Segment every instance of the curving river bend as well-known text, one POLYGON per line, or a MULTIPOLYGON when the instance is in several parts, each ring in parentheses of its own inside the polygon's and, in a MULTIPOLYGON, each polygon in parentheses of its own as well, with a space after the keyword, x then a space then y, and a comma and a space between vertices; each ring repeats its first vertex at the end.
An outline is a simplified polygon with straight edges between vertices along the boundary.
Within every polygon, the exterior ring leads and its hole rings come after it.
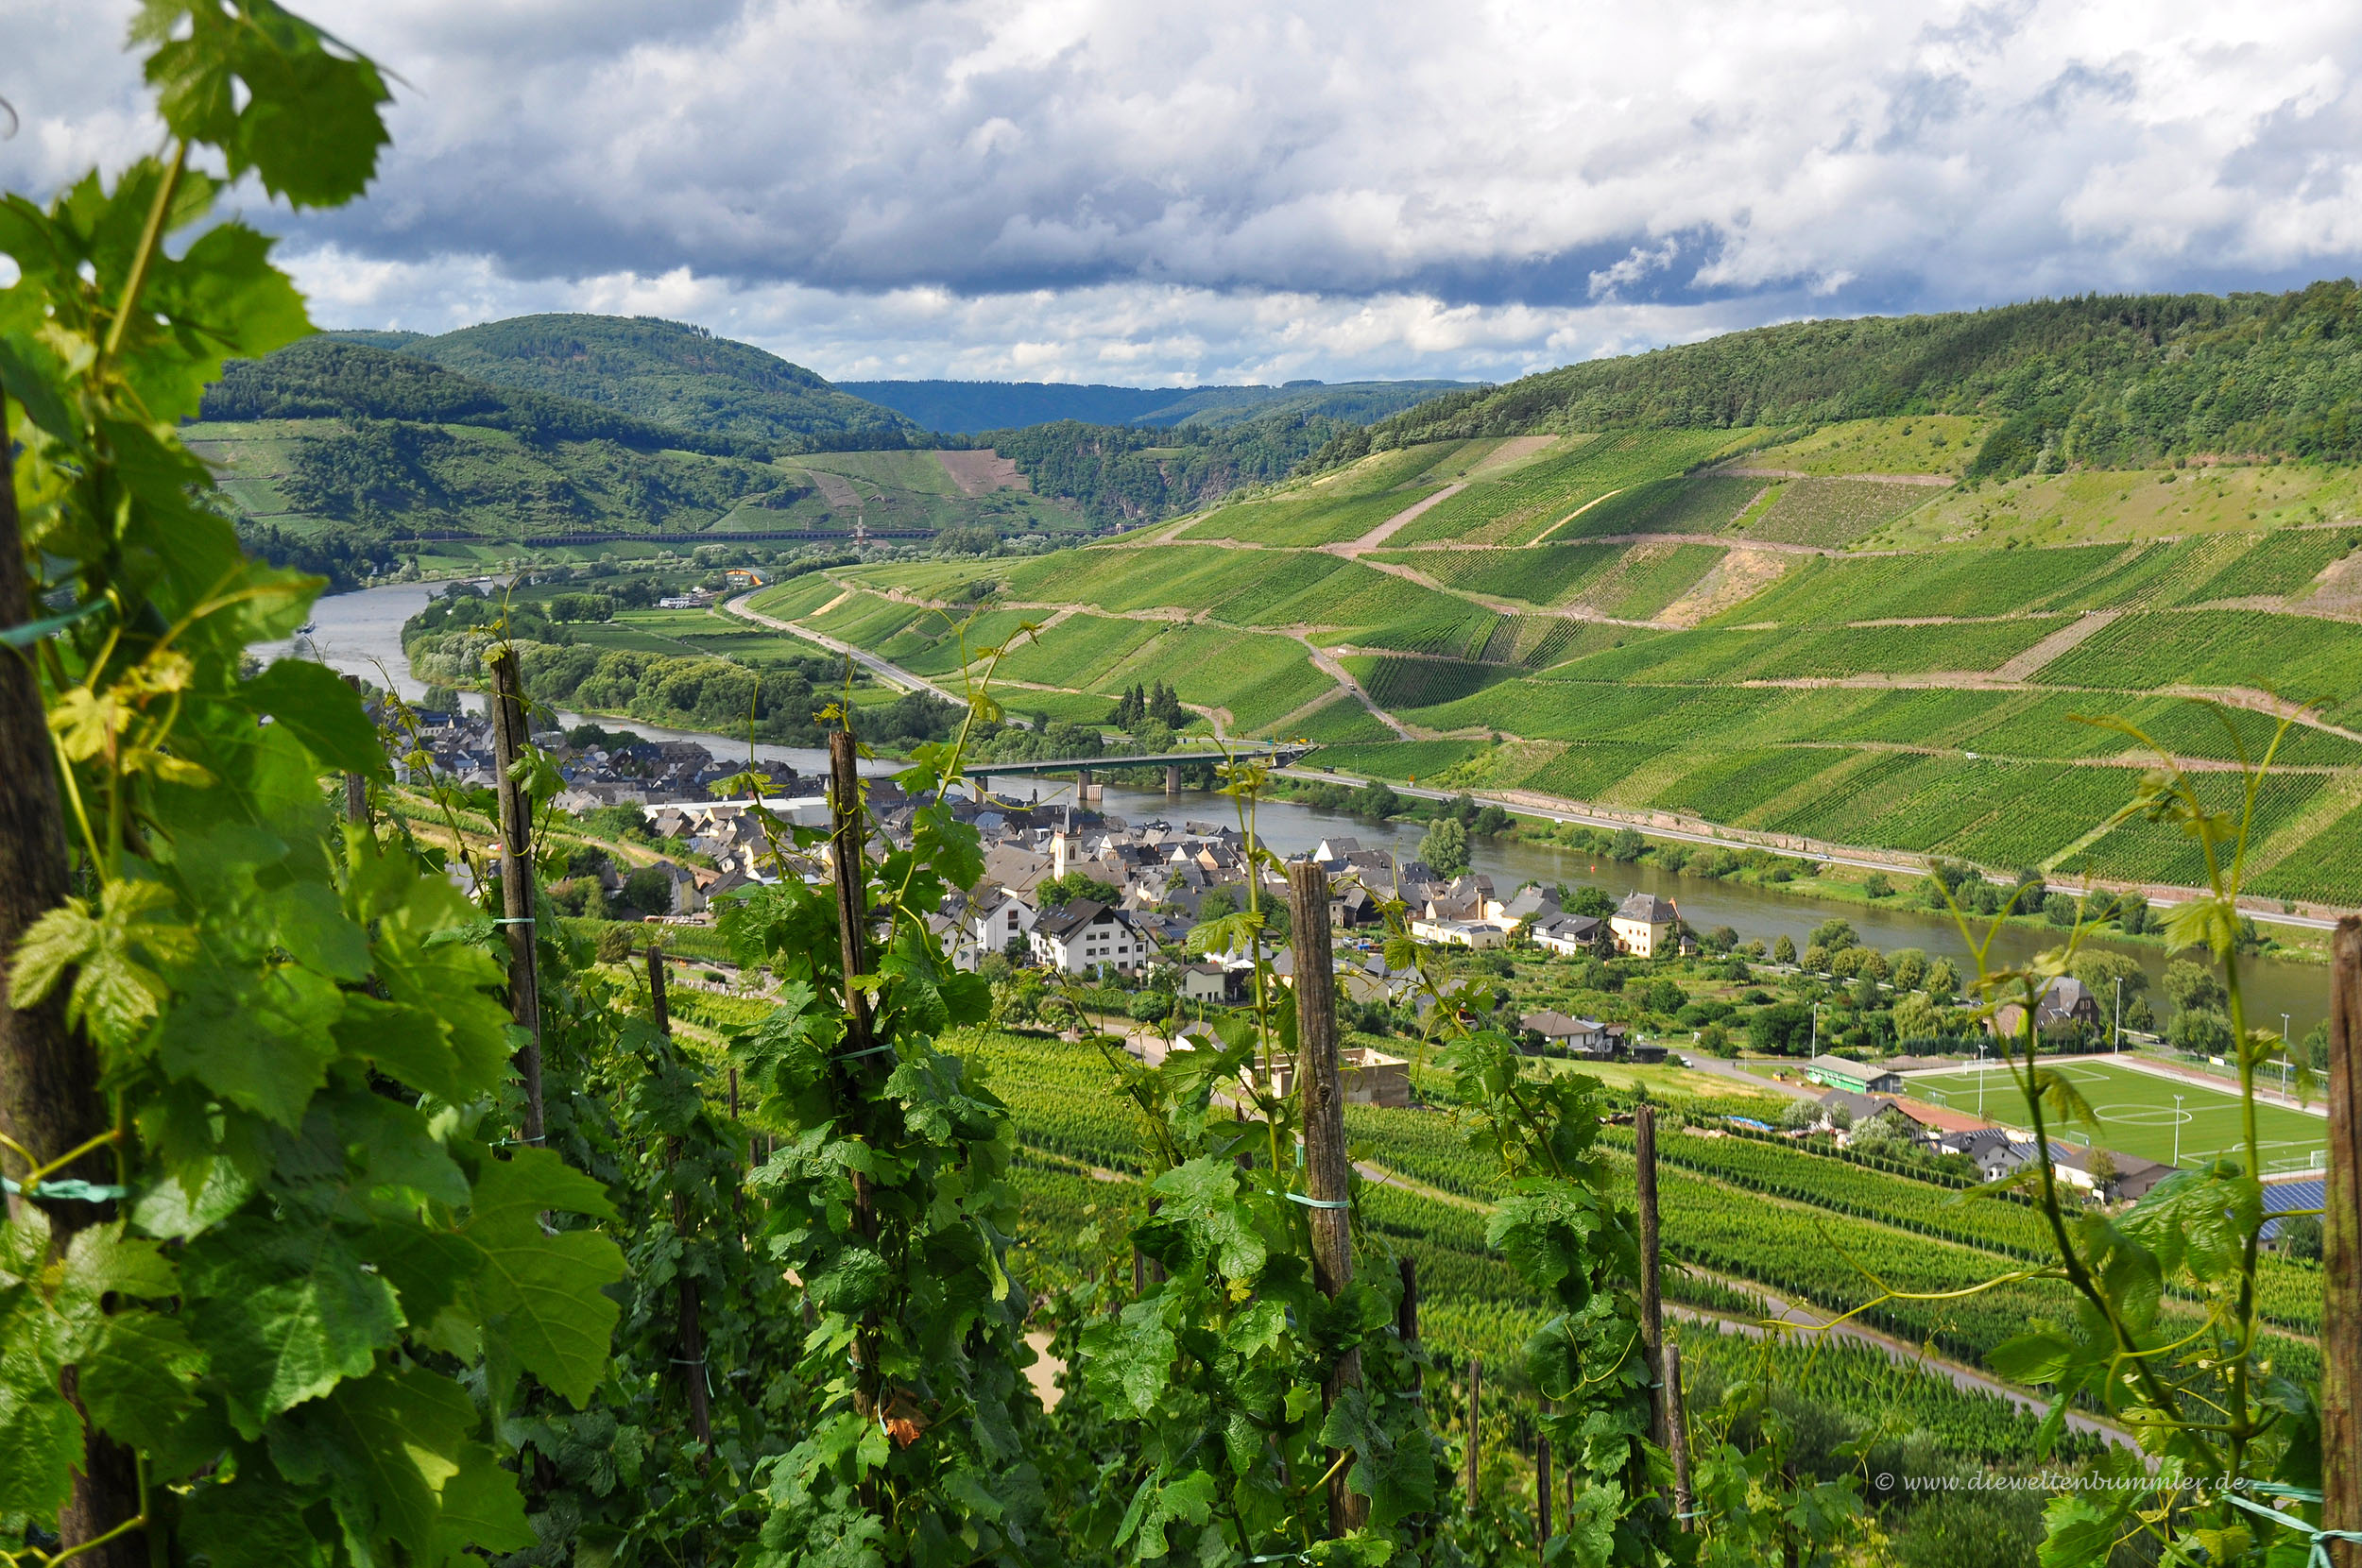
MULTIPOLYGON (((1965 944, 1947 917, 1885 905, 1837 904, 1750 886, 1690 878, 1522 842, 1475 840, 1473 863, 1505 891, 1530 880, 1596 883, 1618 897, 1635 889, 1658 894, 1676 903, 1695 929, 1726 925, 1768 944, 1786 934, 1802 946, 1813 927, 1834 914, 1849 919, 1865 943, 1885 949, 1913 946, 1972 973, 1965 944)), ((358 673, 414 699, 424 690, 401 653, 400 629, 439 588, 436 585, 397 585, 321 599, 303 652, 341 671, 358 673)), ((1378 823, 1291 802, 1266 801, 1258 809, 1258 827, 1262 838, 1283 855, 1309 850, 1326 838, 1354 837, 1366 847, 1408 858, 1415 853, 1423 827, 1378 823)), ((2246 961, 2250 1018, 2256 1027, 2273 1027, 2285 1013, 2291 1038, 2301 1038, 2327 1011, 2328 970, 2325 965, 2264 958, 2246 961)), ((1150 820, 1235 822, 1233 802, 1204 791, 1185 791, 1176 798, 1109 783, 1104 788, 1104 810, 1133 823, 1150 820)), ((1993 950, 1999 963, 2013 963, 2058 943, 2056 934, 2015 927, 1999 934, 1993 950)), ((655 738, 696 740, 722 758, 745 754, 745 740, 622 721, 635 732, 655 738)), ((753 753, 807 774, 826 769, 825 752, 758 744, 753 753)), ((1054 800, 1072 786, 1061 779, 1011 777, 996 786, 1001 793, 1054 800)), ((2150 974, 2153 997, 2169 956, 2154 945, 2097 943, 2134 957, 2150 974)), ((265 658, 289 653, 289 642, 256 647, 265 658)), ((879 763, 864 771, 891 772, 894 764, 879 763)), ((560 713, 569 724, 585 716, 560 713)))

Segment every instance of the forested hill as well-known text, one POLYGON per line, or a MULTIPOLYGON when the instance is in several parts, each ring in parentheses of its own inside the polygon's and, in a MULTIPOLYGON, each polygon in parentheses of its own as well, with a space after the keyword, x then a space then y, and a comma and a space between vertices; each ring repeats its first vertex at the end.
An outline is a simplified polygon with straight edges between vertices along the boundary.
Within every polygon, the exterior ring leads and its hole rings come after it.
POLYGON ((694 326, 652 318, 545 314, 496 321, 406 343, 402 351, 500 386, 563 397, 617 410, 642 419, 748 440, 789 451, 879 449, 925 444, 920 427, 898 413, 847 394, 806 368, 694 326))
POLYGON ((1651 427, 1737 428, 1929 413, 1998 417, 1968 476, 2006 476, 2075 465, 2123 468, 2184 453, 2277 453, 2336 461, 2362 459, 2362 290, 2343 280, 2284 295, 2083 297, 1948 315, 1788 323, 1633 356, 1573 365, 1503 385, 1446 396, 1341 439, 1325 463, 1435 439, 1651 427))
POLYGON ((676 428, 575 400, 496 386, 393 349, 354 341, 355 333, 307 338, 257 361, 232 361, 204 395, 199 418, 210 420, 357 418, 470 426, 512 432, 536 446, 559 441, 605 440, 642 451, 675 449, 716 455, 767 457, 775 443, 743 435, 676 428))
POLYGON ((1157 427, 1224 424, 1275 415, 1319 416, 1351 423, 1368 423, 1447 392, 1467 389, 1470 383, 1446 381, 1363 382, 1329 385, 1317 382, 1295 382, 1282 386, 1224 385, 1185 388, 1145 388, 1077 383, 936 381, 847 382, 838 388, 903 414, 930 430, 967 435, 1056 422, 1157 427))

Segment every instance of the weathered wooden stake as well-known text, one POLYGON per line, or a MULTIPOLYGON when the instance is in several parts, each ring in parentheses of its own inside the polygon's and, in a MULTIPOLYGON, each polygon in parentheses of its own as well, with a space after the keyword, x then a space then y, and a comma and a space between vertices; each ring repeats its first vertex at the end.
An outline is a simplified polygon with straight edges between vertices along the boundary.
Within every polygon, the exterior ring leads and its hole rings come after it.
MULTIPOLYGON (((841 1060, 857 1072, 874 1045, 867 995, 853 982, 865 972, 867 905, 863 859, 865 835, 854 736, 841 729, 830 735, 830 766, 831 861, 840 928, 846 1031, 841 1060)), ((875 1309, 864 1316, 864 1330, 856 1345, 860 1408, 865 1417, 878 1411, 880 1340, 875 1309)), ((867 1175, 853 1171, 853 1221, 859 1234, 874 1245, 879 1236, 875 1199, 867 1175)))
MULTIPOLYGON (((2329 1131, 2323 1242, 2321 1430, 2324 1529, 2362 1531, 2362 920, 2350 915, 2339 922, 2333 938, 2327 1076, 2329 1131)), ((2339 1542, 2329 1544, 2336 1568, 2362 1568, 2362 1542, 2339 1542)))
POLYGON ((1481 1358, 1471 1358, 1468 1364, 1468 1392, 1466 1428, 1463 1445, 1463 1511, 1472 1517, 1476 1512, 1479 1490, 1481 1449, 1481 1417, 1482 1365, 1481 1358))
MULTIPOLYGON (((370 823, 367 777, 363 775, 348 772, 343 775, 346 818, 349 824, 366 828, 370 823)), ((347 673, 343 678, 349 688, 359 693, 361 683, 358 676, 347 673)))
POLYGON ((509 951, 510 1003, 512 1018, 527 1034, 513 1059, 525 1098, 520 1141, 529 1145, 540 1145, 545 1139, 535 917, 535 873, 531 859, 532 824, 529 794, 510 774, 530 741, 517 656, 512 648, 497 649, 488 660, 493 685, 491 710, 498 778, 504 922, 509 951))
MULTIPOLYGON (((1333 1300, 1351 1283, 1350 1167, 1344 1124, 1327 873, 1316 862, 1292 861, 1287 867, 1292 905, 1291 946, 1294 955, 1299 1052, 1297 1077, 1302 1099, 1308 1210, 1315 1285, 1333 1300)), ((1328 1490, 1331 1530, 1339 1536, 1360 1526, 1366 1515, 1366 1500, 1348 1490, 1346 1471, 1332 1450, 1328 1490)), ((1355 1348, 1342 1355, 1324 1389, 1325 1406, 1361 1383, 1361 1353, 1355 1348)))
MULTIPOLYGON (((713 1445, 698 1286, 693 1278, 683 1272, 677 1276, 676 1354, 673 1360, 680 1372, 694 1437, 710 1453, 713 1445)), ((669 1037, 671 1033, 663 953, 653 944, 646 950, 653 1020, 658 1031, 669 1037)), ((690 1220, 686 1197, 676 1182, 671 1198, 672 1215, 676 1236, 685 1236, 690 1220)), ((670 1140, 668 1167, 677 1164, 679 1140, 670 1140)))
POLYGON ((1655 1107, 1642 1102, 1635 1112, 1635 1193, 1640 1249, 1639 1325, 1644 1362, 1651 1373, 1652 1439, 1661 1449, 1669 1446, 1664 1392, 1664 1341, 1660 1274, 1660 1247, 1656 1172, 1655 1107))
POLYGON ((1687 1441, 1686 1406, 1682 1383, 1681 1355, 1678 1344, 1669 1343, 1665 1346, 1665 1389, 1669 1453, 1674 1473, 1674 1491, 1678 1528, 1687 1532, 1693 1527, 1688 1515, 1695 1509, 1687 1441))
MULTIPOLYGON (((0 648, 0 1130, 45 1162, 106 1133, 111 1120, 95 1053, 85 1035, 67 1027, 64 1012, 71 984, 59 983, 40 1004, 18 1011, 9 993, 8 971, 26 929, 68 895, 70 876, 61 797, 34 659, 34 649, 0 648)), ((139 1513, 138 1477, 131 1450, 92 1431, 84 1466, 77 1471, 58 1526, 66 1548, 89 1542, 139 1513)), ((26 623, 37 616, 25 564, 6 420, 7 399, 0 395, 0 630, 26 623)), ((59 1258, 78 1232, 116 1219, 114 1203, 43 1202, 59 1258)), ((92 1568, 130 1568, 150 1555, 143 1532, 134 1532, 77 1556, 92 1568)), ((51 1177, 109 1184, 114 1180, 113 1162, 102 1149, 51 1177)), ((28 1168, 16 1157, 0 1152, 0 1170, 21 1179, 28 1168)), ((12 1219, 32 1201, 30 1195, 10 1194, 5 1207, 12 1219)), ((61 1389, 78 1406, 76 1372, 69 1367, 61 1389)))
POLYGON ((1546 1436, 1537 1438, 1536 1458, 1538 1550, 1545 1548, 1553 1535, 1551 1484, 1551 1457, 1549 1439, 1546 1436))

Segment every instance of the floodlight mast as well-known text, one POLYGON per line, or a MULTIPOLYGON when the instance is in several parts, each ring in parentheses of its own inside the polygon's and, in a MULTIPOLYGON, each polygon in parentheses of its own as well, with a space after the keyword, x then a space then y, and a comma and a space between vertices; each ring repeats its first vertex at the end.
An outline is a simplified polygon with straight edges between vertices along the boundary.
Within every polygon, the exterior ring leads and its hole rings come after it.
POLYGON ((2179 1167, 2179 1148, 2181 1135, 2182 1114, 2181 1109, 2183 1098, 2182 1094, 2174 1094, 2176 1115, 2172 1162, 2175 1167, 2179 1167))

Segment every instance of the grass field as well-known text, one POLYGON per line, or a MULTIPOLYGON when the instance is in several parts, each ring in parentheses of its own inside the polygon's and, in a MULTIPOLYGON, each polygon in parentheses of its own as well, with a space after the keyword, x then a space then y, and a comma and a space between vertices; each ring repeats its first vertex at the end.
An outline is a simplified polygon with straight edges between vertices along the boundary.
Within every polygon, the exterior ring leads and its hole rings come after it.
MULTIPOLYGON (((2061 1134, 2070 1142, 2092 1142, 2115 1151, 2163 1163, 2176 1158, 2185 1168, 2217 1157, 2242 1157, 2241 1108, 2234 1094, 2114 1064, 2066 1059, 2045 1064, 2072 1083, 2091 1108, 2099 1124, 2096 1134, 2089 1126, 2071 1126, 2061 1134)), ((2326 1145, 2326 1118, 2271 1104, 2257 1105, 2257 1123, 2266 1172, 2307 1167, 2326 1145)), ((1908 1078, 1906 1094, 1933 1103, 1973 1112, 1979 1110, 1979 1073, 1974 1069, 1908 1078)), ((2027 1121, 2023 1103, 1999 1067, 1984 1069, 1982 1114, 2006 1124, 2022 1125, 2027 1121)))

